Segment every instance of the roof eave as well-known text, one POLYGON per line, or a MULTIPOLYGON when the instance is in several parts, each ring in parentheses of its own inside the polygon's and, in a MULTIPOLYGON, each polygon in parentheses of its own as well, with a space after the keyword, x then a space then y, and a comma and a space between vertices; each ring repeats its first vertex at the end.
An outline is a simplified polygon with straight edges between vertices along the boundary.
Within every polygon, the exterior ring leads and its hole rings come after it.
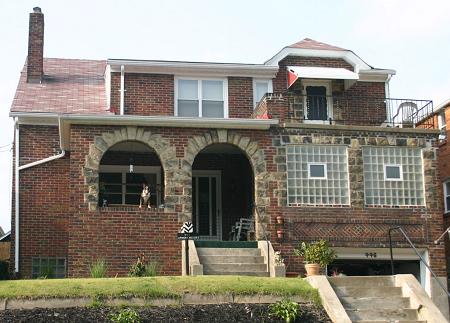
POLYGON ((132 73, 151 73, 162 74, 185 75, 198 75, 221 76, 259 77, 274 78, 278 70, 278 66, 270 66, 262 64, 249 64, 227 63, 193 62, 163 61, 130 60, 118 59, 108 59, 107 63, 110 67, 112 72, 120 72, 121 65, 125 67, 125 72, 132 73))

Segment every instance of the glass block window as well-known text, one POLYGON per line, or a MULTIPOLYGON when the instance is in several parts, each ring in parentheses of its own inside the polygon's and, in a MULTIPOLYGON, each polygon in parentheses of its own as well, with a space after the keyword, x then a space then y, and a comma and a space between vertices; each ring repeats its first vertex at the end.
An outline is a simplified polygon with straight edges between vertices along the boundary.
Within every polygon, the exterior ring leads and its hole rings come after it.
POLYGON ((304 205, 349 205, 349 188, 348 173, 347 150, 347 146, 306 145, 288 145, 286 150, 287 154, 288 201, 289 206, 304 205))
POLYGON ((366 205, 405 206, 417 206, 425 204, 424 195, 424 182, 423 177, 422 154, 422 150, 417 148, 397 147, 363 147, 364 176, 365 196, 365 201, 366 205))
POLYGON ((32 258, 32 278, 64 278, 66 275, 66 258, 58 258, 40 257, 38 258, 32 258))

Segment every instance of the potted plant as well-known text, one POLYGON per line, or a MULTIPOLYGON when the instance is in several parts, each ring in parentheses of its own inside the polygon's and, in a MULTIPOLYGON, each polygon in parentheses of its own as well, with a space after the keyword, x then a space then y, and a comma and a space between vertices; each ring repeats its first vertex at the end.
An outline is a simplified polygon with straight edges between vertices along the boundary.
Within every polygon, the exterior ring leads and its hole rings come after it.
POLYGON ((308 276, 318 275, 320 267, 324 267, 334 261, 337 257, 335 251, 330 248, 327 241, 323 240, 318 241, 310 243, 301 242, 294 250, 295 255, 303 257, 305 264, 305 268, 308 276))

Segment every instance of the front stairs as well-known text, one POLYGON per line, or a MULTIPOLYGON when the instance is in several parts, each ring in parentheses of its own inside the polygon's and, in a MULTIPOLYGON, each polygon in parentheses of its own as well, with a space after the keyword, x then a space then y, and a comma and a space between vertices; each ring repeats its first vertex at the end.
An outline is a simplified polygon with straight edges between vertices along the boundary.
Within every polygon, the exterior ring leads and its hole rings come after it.
POLYGON ((199 261, 203 266, 203 275, 235 275, 252 276, 269 277, 267 265, 264 261, 264 257, 256 241, 196 241, 195 243, 199 261))
POLYGON ((387 276, 349 277, 343 277, 329 277, 328 280, 352 322, 365 323, 380 323, 384 322, 409 323, 418 323, 427 322, 418 319, 418 308, 412 308, 409 297, 403 297, 402 288, 395 286, 394 276, 387 276))

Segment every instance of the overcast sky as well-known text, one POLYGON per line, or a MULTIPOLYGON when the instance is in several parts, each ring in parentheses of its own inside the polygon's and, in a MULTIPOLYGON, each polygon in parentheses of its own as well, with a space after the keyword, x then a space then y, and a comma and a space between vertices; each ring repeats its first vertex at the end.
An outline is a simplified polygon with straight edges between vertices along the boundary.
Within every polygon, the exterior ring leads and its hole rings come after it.
POLYGON ((303 0, 285 1, 279 0, 175 1, 171 0, 113 1, 49 1, 1 0, 0 7, 1 70, 0 75, 0 125, 2 133, 0 137, 0 225, 6 231, 10 229, 10 153, 2 147, 11 143, 13 130, 8 114, 21 69, 27 55, 28 16, 34 6, 40 6, 45 16, 45 32, 44 53, 45 57, 98 59, 117 58, 262 63, 282 48, 306 37, 352 50, 373 67, 396 69, 397 75, 391 80, 391 98, 432 99, 436 105, 450 97, 450 0, 439 0, 309 1, 303 0))

